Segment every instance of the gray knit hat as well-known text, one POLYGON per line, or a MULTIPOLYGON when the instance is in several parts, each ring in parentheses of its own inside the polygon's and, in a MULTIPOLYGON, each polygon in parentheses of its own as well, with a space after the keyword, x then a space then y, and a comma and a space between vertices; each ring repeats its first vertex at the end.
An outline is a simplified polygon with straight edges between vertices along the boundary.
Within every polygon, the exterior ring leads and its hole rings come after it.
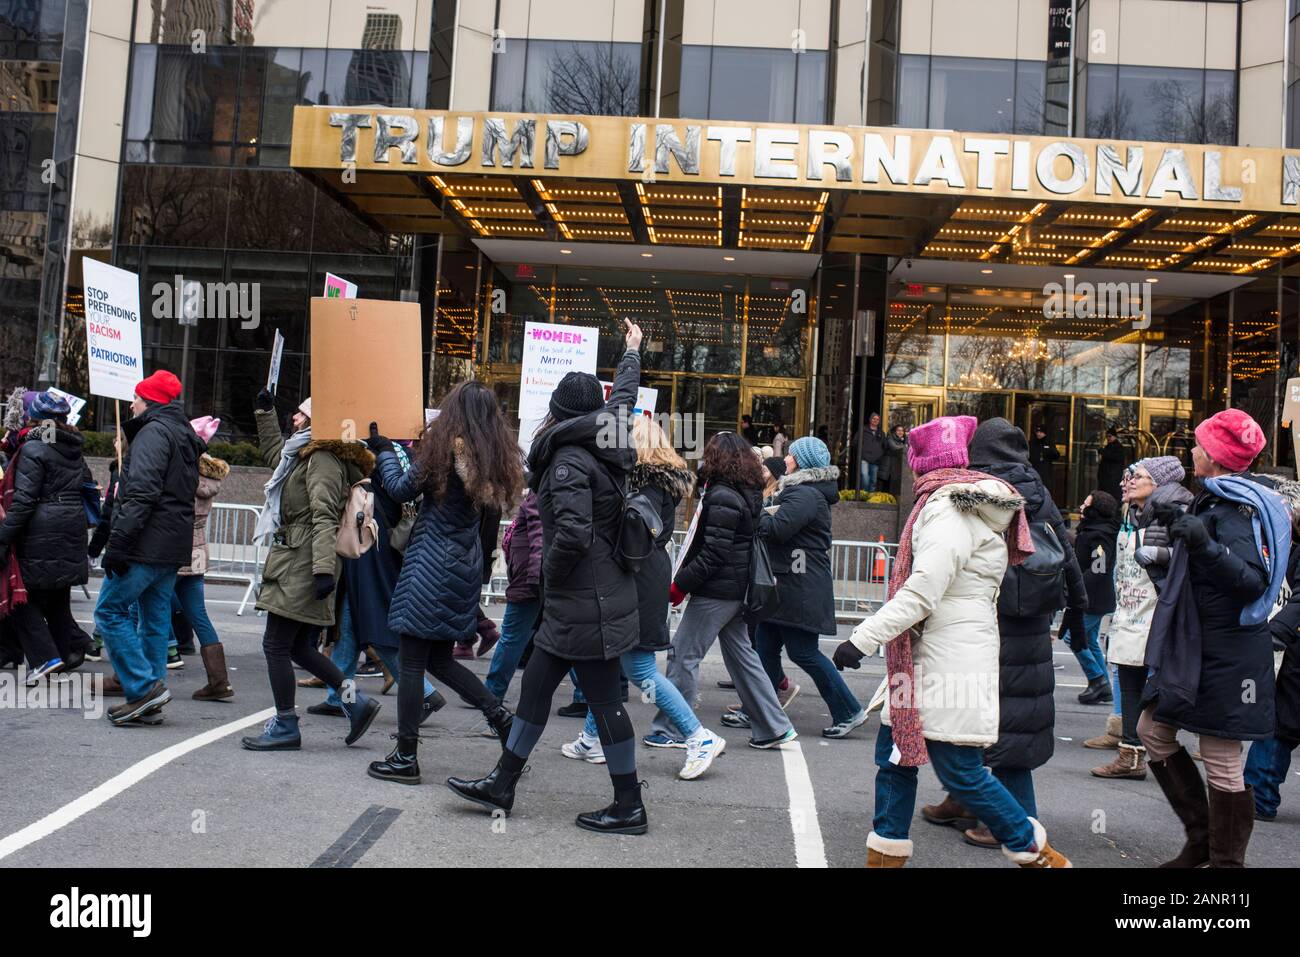
POLYGON ((1159 486, 1180 484, 1185 479, 1185 470, 1179 459, 1174 456, 1159 456, 1140 459, 1135 463, 1135 467, 1144 469, 1151 477, 1155 484, 1159 486))

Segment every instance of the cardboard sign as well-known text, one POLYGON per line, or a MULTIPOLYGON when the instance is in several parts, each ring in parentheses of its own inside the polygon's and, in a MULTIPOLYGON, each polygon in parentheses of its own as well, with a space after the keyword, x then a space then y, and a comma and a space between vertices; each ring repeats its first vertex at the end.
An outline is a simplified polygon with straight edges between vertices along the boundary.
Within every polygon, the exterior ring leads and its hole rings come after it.
POLYGON ((274 393, 277 389, 281 366, 285 339, 278 329, 274 333, 273 346, 266 387, 268 391, 274 393))
MULTIPOLYGON (((634 415, 644 414, 652 417, 656 411, 657 399, 657 388, 639 387, 635 406, 633 410, 634 415)), ((604 390, 604 395, 607 403, 612 392, 613 383, 601 380, 601 384, 604 390)))
POLYGON ((327 298, 336 298, 353 299, 357 298, 358 285, 327 272, 323 295, 327 298))
POLYGON ((424 420, 420 307, 418 303, 321 297, 311 299, 311 340, 312 430, 314 439, 364 439, 373 420, 382 434, 393 439, 415 439, 422 433, 424 420))
POLYGON ((550 396, 559 382, 570 370, 595 374, 600 330, 595 328, 551 323, 526 322, 520 380, 519 417, 520 421, 519 444, 527 455, 533 435, 547 415, 550 396))
POLYGON ((140 324, 139 275, 88 258, 83 261, 84 301, 90 393, 95 395, 129 401, 134 398, 134 386, 144 378, 140 324))
POLYGON ((75 395, 53 387, 50 387, 47 391, 51 394, 64 399, 68 402, 71 409, 70 413, 67 417, 67 424, 71 426, 76 426, 80 418, 81 410, 86 406, 86 400, 75 395))

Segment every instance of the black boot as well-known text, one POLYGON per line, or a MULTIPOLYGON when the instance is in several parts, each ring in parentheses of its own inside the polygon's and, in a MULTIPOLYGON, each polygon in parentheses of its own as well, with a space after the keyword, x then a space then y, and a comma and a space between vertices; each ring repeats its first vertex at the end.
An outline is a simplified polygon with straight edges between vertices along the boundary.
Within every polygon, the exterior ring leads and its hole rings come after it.
POLYGON ((632 788, 616 791, 614 803, 603 809, 578 815, 574 823, 580 828, 597 832, 619 834, 644 834, 649 829, 646 810, 640 794, 645 781, 632 788))
POLYGON ((1214 868, 1244 868, 1247 849, 1254 823, 1254 804, 1253 789, 1248 786, 1241 792, 1223 792, 1210 784, 1208 795, 1210 825, 1209 830, 1209 867, 1214 868))
POLYGON ((398 738, 396 746, 384 761, 370 762, 367 773, 372 777, 404 784, 416 785, 422 782, 417 757, 417 739, 398 738))
POLYGON ((1184 846, 1175 858, 1158 866, 1165 868, 1195 868, 1204 866, 1210 862, 1210 811, 1207 793, 1198 768, 1186 749, 1180 748, 1165 761, 1149 761, 1148 765, 1173 809, 1184 826, 1186 838, 1184 846))
POLYGON ((448 778, 446 784, 454 793, 491 811, 503 811, 508 817, 513 807, 516 785, 522 771, 508 771, 503 766, 503 760, 499 760, 496 766, 486 777, 475 780, 448 778))
POLYGON ((435 688, 430 694, 423 699, 420 723, 422 725, 436 712, 442 709, 446 704, 446 698, 435 688))
POLYGON ((1090 680, 1086 689, 1076 697, 1079 702, 1085 704, 1111 703, 1113 699, 1113 693, 1108 679, 1104 676, 1090 680))
POLYGON ((503 753, 506 748, 510 733, 513 717, 512 713, 503 705, 499 705, 484 711, 484 715, 489 725, 499 740, 503 753))

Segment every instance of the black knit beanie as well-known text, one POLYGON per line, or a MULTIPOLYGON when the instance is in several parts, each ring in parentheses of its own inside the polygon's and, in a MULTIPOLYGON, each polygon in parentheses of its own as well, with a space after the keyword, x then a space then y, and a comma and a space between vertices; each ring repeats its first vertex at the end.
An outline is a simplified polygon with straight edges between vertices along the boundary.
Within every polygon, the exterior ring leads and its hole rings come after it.
POLYGON ((571 371, 564 376, 553 392, 549 402, 549 411, 556 420, 565 420, 596 411, 604 405, 604 390, 598 379, 591 374, 571 371))
POLYGON ((763 460, 763 464, 767 469, 774 479, 779 479, 785 475, 787 469, 785 459, 781 457, 772 457, 763 460))

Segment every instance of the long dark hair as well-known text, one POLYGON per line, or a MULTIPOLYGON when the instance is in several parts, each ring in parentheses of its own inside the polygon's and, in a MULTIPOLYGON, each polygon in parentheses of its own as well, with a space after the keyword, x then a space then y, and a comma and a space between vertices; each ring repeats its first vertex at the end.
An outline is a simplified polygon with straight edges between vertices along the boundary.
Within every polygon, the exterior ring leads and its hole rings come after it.
POLYGON ((426 490, 440 501, 445 495, 449 478, 459 462, 463 470, 462 480, 467 494, 479 507, 489 506, 505 511, 519 498, 522 487, 522 454, 506 424, 493 391, 479 381, 465 381, 453 388, 441 401, 439 415, 425 428, 412 462, 424 482, 426 490))
POLYGON ((763 487, 764 483, 760 459, 754 454, 752 446, 739 435, 733 432, 721 432, 714 435, 706 445, 699 471, 700 484, 711 484, 715 482, 723 482, 738 488, 744 486, 763 487))

